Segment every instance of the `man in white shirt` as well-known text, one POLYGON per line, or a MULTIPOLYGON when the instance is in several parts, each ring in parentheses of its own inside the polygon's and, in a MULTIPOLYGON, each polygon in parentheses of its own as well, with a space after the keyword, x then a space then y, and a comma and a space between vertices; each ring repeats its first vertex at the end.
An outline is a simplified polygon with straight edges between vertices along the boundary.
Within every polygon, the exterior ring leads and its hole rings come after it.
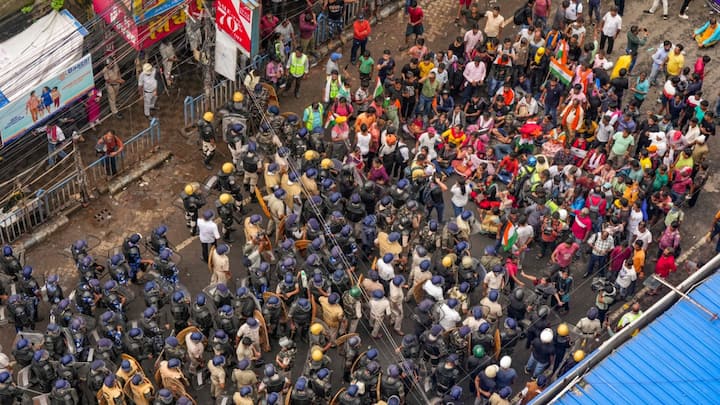
POLYGON ((151 119, 150 113, 152 109, 155 109, 155 103, 157 99, 157 88, 158 84, 155 77, 156 71, 154 67, 149 63, 145 63, 142 68, 142 72, 138 77, 138 87, 140 92, 143 97, 143 111, 146 118, 151 119))
POLYGON ((481 85, 483 84, 486 76, 486 65, 481 60, 480 56, 475 56, 472 62, 468 63, 463 71, 463 75, 466 81, 466 86, 462 96, 462 100, 469 100, 471 95, 479 90, 481 85))
POLYGON ((615 132, 614 126, 609 115, 603 115, 603 116, 596 130, 595 135, 596 142, 597 142, 604 148, 607 143, 615 132))
POLYGON ((565 10, 565 19, 566 24, 570 24, 574 22, 582 15, 583 11, 583 7, 580 0, 570 0, 569 5, 565 10))
POLYGON ((458 300, 451 297, 447 302, 442 304, 440 308, 440 313, 441 317, 438 323, 446 330, 453 330, 462 319, 461 317, 455 309, 458 304, 458 300))
POLYGON ((428 296, 432 298, 437 302, 441 302, 444 298, 443 294, 442 281, 442 277, 436 275, 424 282, 422 289, 428 296))
POLYGON ((423 146, 427 147, 428 153, 426 157, 428 161, 435 161, 437 157, 436 145, 442 142, 441 137, 437 133, 434 127, 429 127, 427 131, 422 134, 421 135, 418 140, 417 148, 417 152, 419 152, 423 146))
POLYGON ((382 284, 388 289, 390 282, 395 276, 393 262, 395 256, 391 253, 386 253, 383 257, 376 261, 376 265, 377 271, 382 284))
POLYGON ((643 250, 647 251, 647 249, 652 242, 652 234, 646 225, 645 221, 641 221, 633 234, 634 238, 633 242, 639 240, 643 242, 643 250))
POLYGON ((202 260, 207 263, 208 259, 209 249, 210 245, 216 245, 216 241, 221 238, 217 224, 213 221, 214 213, 210 210, 206 210, 203 214, 202 218, 199 218, 197 222, 199 237, 202 248, 202 260))
POLYGON ((465 45, 465 58, 467 59, 476 45, 483 42, 484 36, 483 32, 481 32, 477 23, 473 25, 472 29, 466 32, 463 38, 465 45))
POLYGON ((444 87, 445 85, 448 81, 448 73, 446 69, 446 65, 444 63, 440 63, 439 65, 431 70, 430 73, 434 73, 437 81, 440 83, 440 88, 444 87))
POLYGON ((46 132, 48 143, 48 164, 51 166, 55 164, 56 154, 54 153, 57 149, 61 149, 57 154, 60 159, 64 159, 68 154, 62 149, 62 145, 66 139, 64 134, 61 128, 54 124, 50 124, 46 126, 46 132))
POLYGON ((601 37, 599 45, 599 50, 605 49, 605 43, 607 42, 608 46, 605 54, 609 55, 613 52, 614 42, 622 27, 622 17, 618 14, 618 10, 616 6, 612 6, 609 12, 603 17, 601 25, 601 37))
POLYGON ((533 98, 531 93, 526 93, 524 97, 519 100, 517 104, 515 113, 518 118, 527 118, 535 116, 538 113, 539 107, 537 100, 533 98))
POLYGON ((633 261, 631 257, 624 262, 623 266, 619 272, 615 282, 617 288, 619 293, 620 299, 624 299, 628 296, 629 289, 632 284, 637 278, 637 274, 633 266, 633 261))

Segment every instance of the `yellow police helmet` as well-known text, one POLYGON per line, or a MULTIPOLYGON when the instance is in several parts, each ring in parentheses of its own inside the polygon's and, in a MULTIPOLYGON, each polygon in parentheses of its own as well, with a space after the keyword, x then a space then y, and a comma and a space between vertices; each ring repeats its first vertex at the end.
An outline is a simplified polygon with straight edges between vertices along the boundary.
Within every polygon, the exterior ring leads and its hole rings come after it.
POLYGON ((473 259, 469 256, 464 256, 461 263, 463 267, 463 268, 468 269, 472 267, 473 263, 473 259))
POLYGON ((318 335, 322 333, 324 329, 324 327, 319 323, 315 323, 311 325, 310 330, 311 334, 316 335, 318 335))
POLYGON ((557 332, 559 336, 568 336, 570 331, 568 325, 565 323, 560 323, 562 324, 558 325, 557 332))
POLYGON ((447 255, 443 257, 442 261, 442 265, 447 268, 451 267, 454 261, 451 255, 447 255))
POLYGON ((581 350, 574 351, 573 358, 575 362, 579 362, 583 360, 585 357, 585 352, 581 350))
POLYGON ((195 192, 195 190, 192 184, 187 184, 184 188, 184 190, 185 194, 189 195, 193 195, 195 192))
POLYGON ((227 162, 222 165, 222 172, 225 174, 231 174, 234 170, 234 164, 230 162, 227 162))
POLYGON ((222 205, 227 204, 233 201, 233 197, 229 194, 227 193, 223 193, 219 195, 219 200, 222 205))
POLYGON ((317 157, 318 156, 316 151, 312 150, 307 150, 304 154, 304 159, 308 161, 310 161, 316 159, 317 157))
POLYGON ((204 120, 208 122, 212 122, 214 119, 214 115, 213 113, 208 111, 209 112, 204 113, 203 118, 204 120))
POLYGON ((324 356, 322 350, 318 349, 314 349, 312 352, 311 356, 312 360, 318 362, 322 360, 324 356))
POLYGON ((321 168, 326 170, 331 168, 335 166, 334 165, 331 159, 326 158, 321 161, 321 168))
POLYGON ((237 91, 233 94, 233 102, 241 102, 244 100, 244 96, 241 92, 237 91))

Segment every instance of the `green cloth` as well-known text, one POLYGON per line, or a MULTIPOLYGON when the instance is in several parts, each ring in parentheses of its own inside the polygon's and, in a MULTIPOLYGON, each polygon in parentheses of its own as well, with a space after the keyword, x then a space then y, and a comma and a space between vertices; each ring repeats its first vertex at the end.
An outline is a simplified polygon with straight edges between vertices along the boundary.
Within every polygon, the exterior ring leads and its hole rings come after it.
POLYGON ((437 79, 433 82, 430 81, 430 79, 426 79, 423 83, 423 86, 421 92, 422 95, 428 98, 433 98, 436 96, 438 88, 440 87, 440 83, 437 79))
POLYGON ((613 135, 613 145, 611 150, 615 155, 619 156, 623 156, 628 150, 630 146, 634 144, 634 136, 630 135, 626 137, 623 137, 623 132, 618 132, 613 135))
POLYGON ((642 82, 638 77, 635 87, 636 90, 646 93, 644 94, 634 93, 634 97, 639 100, 641 101, 645 99, 649 90, 650 86, 648 79, 643 80, 642 82))
POLYGON ((360 56, 359 59, 359 64, 358 71, 363 74, 370 74, 372 71, 374 65, 374 61, 372 57, 365 58, 364 56, 360 56))

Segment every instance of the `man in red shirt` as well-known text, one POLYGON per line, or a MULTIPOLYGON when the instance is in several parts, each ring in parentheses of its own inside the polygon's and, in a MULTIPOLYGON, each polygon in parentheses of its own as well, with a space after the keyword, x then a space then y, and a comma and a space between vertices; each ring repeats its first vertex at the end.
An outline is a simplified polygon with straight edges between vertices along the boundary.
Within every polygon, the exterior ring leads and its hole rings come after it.
POLYGON ((272 14, 272 12, 269 8, 265 13, 260 20, 261 44, 262 48, 266 49, 270 38, 275 28, 280 22, 278 18, 272 14))
POLYGON ((564 242, 558 245, 553 252, 551 256, 551 261, 553 264, 551 267, 551 274, 554 274, 556 271, 569 268, 572 263, 573 257, 580 247, 572 238, 567 238, 564 242))
POLYGON ((353 65, 356 61, 358 48, 360 49, 360 53, 363 54, 365 53, 368 38, 371 32, 371 27, 369 21, 365 19, 364 15, 362 13, 357 16, 356 20, 353 24, 353 42, 351 50, 351 62, 353 65))
POLYGON ((418 6, 416 0, 411 0, 408 10, 409 21, 406 28, 405 39, 405 45, 400 50, 404 50, 408 48, 409 37, 414 34, 415 36, 414 42, 424 33, 424 29, 423 25, 424 15, 422 8, 418 6))

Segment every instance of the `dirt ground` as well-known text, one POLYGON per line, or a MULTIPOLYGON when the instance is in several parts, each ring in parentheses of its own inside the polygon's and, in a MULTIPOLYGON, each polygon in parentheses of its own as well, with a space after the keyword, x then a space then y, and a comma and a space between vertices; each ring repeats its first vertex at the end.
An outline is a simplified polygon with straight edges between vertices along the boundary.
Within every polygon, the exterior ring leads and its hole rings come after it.
MULTIPOLYGON (((181 281, 195 294, 208 283, 209 277, 206 267, 200 262, 200 247, 197 240, 192 240, 184 224, 184 217, 177 200, 184 184, 193 181, 203 181, 218 170, 223 162, 230 159, 225 145, 219 145, 213 171, 208 171, 202 164, 199 150, 194 138, 182 136, 182 102, 185 96, 199 94, 199 74, 186 66, 187 71, 177 89, 171 90, 172 95, 160 95, 158 117, 161 123, 162 149, 174 153, 170 160, 114 196, 101 196, 85 208, 71 216, 69 224, 40 245, 27 251, 27 262, 35 267, 37 276, 59 273, 67 295, 74 286, 78 275, 66 250, 75 239, 87 239, 92 247, 91 253, 101 263, 122 243, 123 238, 136 231, 148 236, 152 229, 162 223, 169 227, 169 239, 177 248, 180 257, 181 281)), ((625 34, 631 24, 650 29, 650 41, 641 50, 636 71, 649 70, 650 50, 666 39, 686 43, 686 64, 691 66, 698 55, 709 54, 713 59, 707 69, 704 94, 713 104, 720 89, 717 85, 720 76, 718 47, 699 51, 690 37, 693 29, 704 23, 709 11, 700 0, 692 2, 689 10, 690 20, 679 20, 672 11, 670 21, 663 21, 660 15, 643 15, 642 10, 650 5, 651 0, 628 2, 624 19, 624 26, 616 47, 620 51, 626 44, 625 34)), ((709 226, 710 219, 718 208, 717 199, 720 188, 720 177, 717 173, 718 152, 715 139, 711 139, 711 168, 713 174, 695 208, 686 212, 686 219, 682 227, 682 244, 686 251, 699 242, 709 226)), ((426 37, 429 49, 444 49, 461 30, 453 24, 456 0, 426 0, 419 3, 426 9, 427 32, 426 37)), ((405 18, 402 13, 396 13, 375 26, 368 46, 373 56, 380 56, 383 49, 391 49, 395 54, 403 40, 405 18)), ((291 96, 281 99, 281 110, 299 112, 313 100, 319 99, 324 85, 324 59, 303 83, 300 101, 291 96)), ((99 130, 86 136, 86 142, 93 144, 104 129, 113 128, 124 138, 137 132, 147 124, 138 104, 124 113, 124 119, 111 118, 105 121, 99 130)), ((570 313, 562 318, 574 324, 595 300, 587 282, 579 277, 584 270, 584 262, 575 266, 576 291, 570 313)), ((523 387, 527 377, 521 373, 528 355, 518 344, 513 366, 521 375, 514 387, 515 392, 523 387)), ((232 245, 230 256, 234 275, 238 278, 245 276, 240 264, 242 240, 232 245)), ((0 344, 7 349, 15 335, 11 324, 0 330, 0 344)), ((521 4, 519 0, 501 1, 503 15, 511 19, 513 11, 521 4)), ((706 258, 712 253, 711 244, 700 245, 693 252, 691 259, 706 258)), ((492 242, 488 238, 477 236, 472 249, 477 253, 492 242)), ((533 262, 526 265, 526 272, 537 273, 546 264, 533 262)), ((137 299, 130 307, 130 318, 143 308, 142 299, 137 299)), ((384 353, 392 353, 392 347, 388 342, 374 341, 384 353)), ((656 87, 643 108, 655 108, 656 87)), ((41 313, 45 320, 36 328, 43 331, 47 318, 47 305, 41 305, 41 313)), ((342 65, 349 62, 350 46, 346 45, 342 50, 343 56, 342 65)), ((680 0, 670 0, 671 11, 679 8, 680 0)), ((350 77, 357 76, 356 67, 347 66, 350 77)), ((685 274, 677 274, 669 280, 676 284, 685 274)), ((408 58, 396 57, 399 70, 408 58)), ((607 10, 611 2, 603 1, 603 10, 607 10)), ((514 31, 512 24, 506 28, 507 35, 514 31)), ((86 152, 88 159, 92 158, 92 152, 86 152)), ((652 300, 643 302, 643 306, 651 304, 652 300)), ((209 197, 210 205, 217 197, 209 197)), ((467 380, 461 384, 466 390, 467 380)))

